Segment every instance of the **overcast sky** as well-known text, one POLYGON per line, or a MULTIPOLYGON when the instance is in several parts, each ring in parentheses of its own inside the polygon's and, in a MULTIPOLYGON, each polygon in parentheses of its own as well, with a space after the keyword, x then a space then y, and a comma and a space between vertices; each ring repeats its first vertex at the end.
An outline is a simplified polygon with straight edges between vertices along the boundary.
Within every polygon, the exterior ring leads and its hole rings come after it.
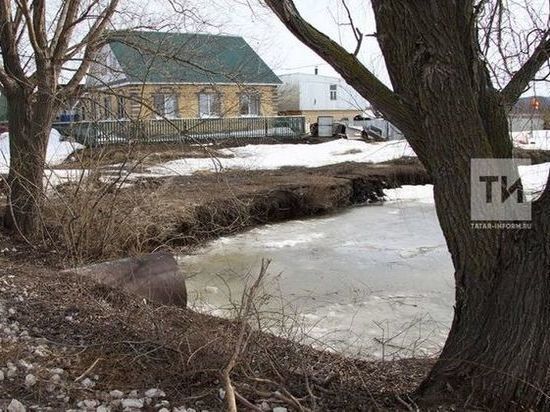
MULTIPOLYGON (((138 14, 143 18, 158 19, 157 23, 152 23, 152 27, 158 27, 158 21, 163 23, 173 20, 175 30, 209 32, 243 36, 277 74, 299 72, 312 74, 317 66, 320 74, 337 75, 330 66, 293 36, 271 11, 260 4, 260 0, 147 0, 126 0, 126 2, 133 3, 138 14), (186 9, 192 9, 194 18, 184 20, 181 13, 174 13, 172 8, 167 6, 170 2, 186 9)), ((352 52, 355 48, 356 42, 348 22, 347 14, 340 0, 295 0, 296 5, 304 18, 320 30, 352 52)), ((514 32, 521 30, 531 31, 533 26, 531 20, 538 19, 539 26, 547 26, 549 0, 507 0, 512 10, 510 26, 514 32), (531 8, 531 12, 527 13, 525 3, 531 8)), ((365 37, 359 56, 360 60, 384 82, 389 85, 389 81, 380 50, 374 37, 365 37)), ((376 32, 373 13, 368 0, 346 0, 351 12, 355 24, 367 35, 376 32)), ((536 92, 540 95, 550 95, 549 84, 537 83, 536 92)), ((533 95, 532 89, 525 94, 533 95)))
MULTIPOLYGON (((335 71, 318 56, 294 37, 274 15, 270 10, 260 5, 258 0, 211 0, 208 7, 203 0, 187 0, 195 3, 206 20, 217 27, 208 30, 243 36, 250 44, 274 70, 278 74, 297 72, 312 73, 317 65, 320 74, 336 75, 335 71)), ((320 30, 350 50, 355 48, 355 39, 348 25, 337 24, 347 22, 347 13, 339 0, 295 0, 298 9, 306 19, 320 30)), ((389 85, 389 81, 379 47, 375 39, 366 36, 359 57, 366 66, 389 85)), ((366 34, 373 33, 375 29, 373 11, 365 0, 347 0, 355 23, 366 34)), ((550 95, 548 84, 537 83, 537 94, 550 95)), ((542 19, 548 8, 548 0, 540 0, 540 12, 542 19)), ((524 18, 520 13, 516 13, 516 17, 519 21, 514 23, 519 27, 530 22, 523 22, 524 18)), ((534 0, 529 4, 533 4, 539 0, 534 0)), ((533 94, 532 90, 525 94, 533 94)))
MULTIPOLYGON (((294 37, 274 15, 270 10, 263 7, 255 0, 249 0, 249 6, 246 1, 232 0, 214 0, 215 10, 210 12, 210 16, 224 9, 232 10, 231 14, 220 18, 221 23, 220 30, 229 33, 242 35, 278 74, 292 72, 306 72, 313 73, 315 66, 319 67, 320 74, 334 75, 335 71, 318 56, 294 37)), ((336 21, 347 22, 347 15, 339 0, 297 0, 296 4, 303 16, 316 27, 351 50, 355 48, 355 39, 349 26, 338 25, 336 21)), ((362 0, 348 0, 347 3, 352 11, 354 22, 366 33, 374 33, 374 19, 370 7, 365 7, 366 2, 362 0)), ((361 60, 376 72, 387 78, 384 73, 383 64, 380 51, 375 40, 367 37, 364 41, 360 55, 361 60)))

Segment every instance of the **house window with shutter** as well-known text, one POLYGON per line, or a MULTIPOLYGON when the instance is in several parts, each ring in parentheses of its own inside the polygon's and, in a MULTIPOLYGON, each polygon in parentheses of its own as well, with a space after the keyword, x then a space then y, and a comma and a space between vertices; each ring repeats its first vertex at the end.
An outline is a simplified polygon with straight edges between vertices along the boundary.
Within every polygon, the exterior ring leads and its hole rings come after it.
POLYGON ((240 115, 243 117, 256 117, 260 115, 260 95, 257 93, 251 92, 247 93, 241 94, 240 99, 240 115))
POLYGON ((155 113, 153 114, 158 118, 178 118, 178 102, 177 95, 172 93, 166 94, 155 94, 153 97, 153 105, 155 113))
POLYGON ((335 85, 330 85, 330 100, 333 101, 337 100, 337 85, 333 84, 335 85))
POLYGON ((219 93, 211 92, 200 92, 199 95, 199 118, 213 118, 221 116, 221 97, 219 93))

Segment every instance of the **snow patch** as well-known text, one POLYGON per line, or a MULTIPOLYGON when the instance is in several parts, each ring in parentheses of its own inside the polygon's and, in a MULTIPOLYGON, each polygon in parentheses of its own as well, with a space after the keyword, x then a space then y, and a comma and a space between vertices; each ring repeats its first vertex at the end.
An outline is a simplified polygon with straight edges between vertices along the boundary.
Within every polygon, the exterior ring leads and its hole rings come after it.
POLYGON ((550 130, 534 130, 532 131, 527 131, 515 132, 511 133, 514 144, 517 147, 528 150, 550 150, 550 130))
POLYGON ((518 166, 519 172, 521 177, 525 193, 528 200, 532 200, 536 198, 541 194, 545 187, 547 182, 550 169, 550 163, 539 164, 526 166, 518 166))
POLYGON ((317 167, 345 162, 366 162, 377 163, 400 158, 406 156, 417 156, 405 140, 377 143, 368 143, 360 141, 341 139, 319 144, 285 144, 263 145, 249 145, 242 147, 230 148, 221 150, 221 154, 233 156, 229 158, 184 158, 171 161, 151 168, 151 173, 158 175, 190 175, 198 171, 207 171, 214 172, 226 169, 262 170, 277 169, 283 167, 317 167))
POLYGON ((430 204, 434 204, 433 185, 405 185, 399 188, 389 189, 385 189, 384 192, 388 202, 407 201, 416 201, 421 203, 430 204))
MULTIPOLYGON (((46 164, 52 166, 63 163, 72 153, 85 147, 79 143, 67 141, 62 141, 62 137, 58 131, 53 128, 50 133, 47 147, 46 160, 46 164)), ((0 173, 8 173, 9 171, 10 158, 9 137, 9 133, 2 133, 0 136, 0 173)))
MULTIPOLYGON (((528 200, 532 200, 539 196, 544 189, 547 181, 550 170, 550 162, 540 164, 524 166, 519 166, 518 170, 523 183, 524 191, 528 200)), ((401 187, 393 189, 385 189, 384 191, 387 201, 391 202, 406 201, 413 201, 421 203, 434 204, 433 189, 433 185, 419 185, 415 186, 405 185, 401 187)))

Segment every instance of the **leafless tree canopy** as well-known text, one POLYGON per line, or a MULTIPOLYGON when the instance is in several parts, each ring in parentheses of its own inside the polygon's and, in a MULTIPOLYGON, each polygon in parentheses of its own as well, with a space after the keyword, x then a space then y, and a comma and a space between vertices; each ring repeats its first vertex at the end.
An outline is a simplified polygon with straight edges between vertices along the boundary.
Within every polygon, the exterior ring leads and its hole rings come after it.
POLYGON ((56 87, 62 68, 79 61, 63 92, 66 96, 72 93, 84 77, 101 44, 101 35, 107 27, 116 10, 119 0, 70 0, 59 2, 56 8, 46 5, 46 0, 15 0, 2 2, 0 6, 0 46, 3 66, 0 70, 0 84, 7 93, 17 87, 33 88, 38 87, 56 87))

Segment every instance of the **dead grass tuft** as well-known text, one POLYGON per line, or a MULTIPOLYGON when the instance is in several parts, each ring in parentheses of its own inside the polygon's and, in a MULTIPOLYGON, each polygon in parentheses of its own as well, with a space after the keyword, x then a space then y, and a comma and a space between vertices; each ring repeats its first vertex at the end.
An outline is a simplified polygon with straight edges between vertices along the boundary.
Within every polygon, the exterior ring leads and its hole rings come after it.
POLYGON ((174 229, 185 217, 180 210, 176 210, 166 201, 168 186, 142 184, 135 190, 127 190, 118 186, 96 182, 74 187, 65 187, 61 193, 49 199, 43 209, 43 216, 48 232, 56 244, 68 252, 76 262, 113 258, 143 254, 168 244, 174 233, 174 229))

